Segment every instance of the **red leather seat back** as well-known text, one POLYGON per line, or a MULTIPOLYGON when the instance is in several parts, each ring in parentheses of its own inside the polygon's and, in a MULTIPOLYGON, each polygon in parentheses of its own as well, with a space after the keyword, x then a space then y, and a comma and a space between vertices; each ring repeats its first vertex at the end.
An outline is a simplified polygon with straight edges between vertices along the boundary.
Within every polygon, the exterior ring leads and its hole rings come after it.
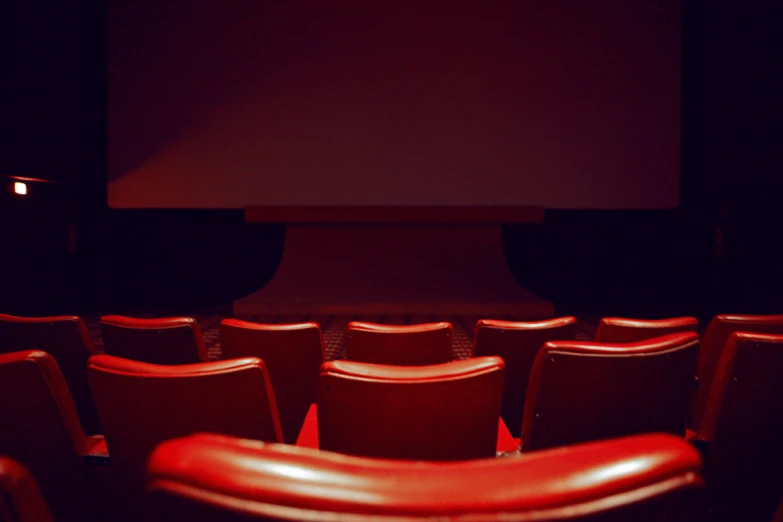
POLYGON ((76 409, 65 382, 53 357, 43 351, 25 351, 0 355, 0 454, 6 455, 22 463, 35 476, 56 520, 61 521, 76 521, 95 520, 95 510, 81 457, 85 452, 85 439, 77 414, 76 409))
POLYGON ((284 325, 267 325, 231 319, 226 319, 220 323, 220 338, 223 359, 246 357, 260 357, 267 367, 275 394, 284 440, 293 444, 296 440, 310 405, 316 401, 316 389, 320 367, 324 357, 324 349, 320 327, 315 323, 307 323, 284 325))
POLYGON ((446 463, 395 461, 348 456, 306 448, 233 439, 214 435, 200 435, 166 442, 157 448, 150 459, 146 481, 147 521, 154 522, 185 520, 192 522, 302 521, 348 520, 353 522, 445 520, 488 521, 672 521, 681 522, 697 520, 696 509, 703 492, 699 454, 681 438, 657 434, 579 445, 559 450, 538 452, 521 458, 487 459, 446 463))
POLYGON ((733 333, 723 351, 712 384, 699 435, 710 442, 709 454, 705 470, 711 507, 718 520, 770 520, 783 494, 783 477, 780 472, 783 467, 783 336, 751 333, 733 333))
POLYGON ((650 320, 644 319, 635 319, 611 317, 601 319, 594 340, 595 342, 614 343, 625 343, 641 341, 674 333, 685 332, 698 332, 698 320, 693 317, 682 317, 650 320))
POLYGON ((165 440, 198 432, 212 432, 270 441, 282 441, 273 391, 265 365, 260 359, 252 358, 174 366, 149 364, 105 355, 97 355, 90 358, 88 365, 88 374, 104 429, 107 446, 112 456, 112 467, 134 474, 140 479, 145 460, 156 445, 165 440))
POLYGON ((40 350, 51 354, 57 363, 67 384, 78 411, 83 428, 87 434, 100 433, 100 427, 86 376, 86 366, 87 360, 94 350, 87 328, 83 320, 76 316, 65 316, 30 318, 0 314, 0 354, 26 350, 40 350))
POLYGON ((577 321, 575 317, 563 317, 532 322, 516 322, 496 320, 479 320, 476 325, 474 339, 474 355, 479 356, 498 355, 505 361, 506 371, 502 410, 502 417, 512 435, 516 437, 520 437, 522 417, 530 371, 537 353, 545 342, 557 340, 574 340, 576 333, 577 321))
POLYGON ((11 458, 0 456, 0 522, 53 522, 52 516, 35 480, 24 466, 11 458))
POLYGON ((700 338, 694 333, 679 333, 637 343, 617 344, 559 341, 547 342, 536 357, 529 382, 522 427, 523 449, 531 450, 648 432, 667 432, 681 436, 685 434, 689 395, 692 388, 700 338))
POLYGON ((106 353, 118 357, 155 364, 178 365, 202 362, 208 360, 201 330, 194 318, 181 317, 150 319, 143 319, 120 316, 105 316, 101 318, 100 327, 106 353))
POLYGON ((444 363, 452 360, 452 324, 445 322, 410 325, 384 325, 352 321, 348 324, 346 332, 345 349, 346 359, 358 362, 404 366, 427 365, 444 363))
POLYGON ((495 456, 502 399, 504 364, 500 357, 482 357, 436 365, 412 367, 378 365, 345 361, 333 361, 322 364, 318 392, 318 429, 320 448, 355 455, 405 459, 450 460, 495 456))
POLYGON ((783 334, 783 315, 719 315, 713 318, 704 334, 697 370, 699 386, 695 394, 692 410, 692 430, 699 432, 701 420, 711 390, 712 380, 716 372, 722 352, 731 334, 735 332, 746 332, 776 334, 783 334))

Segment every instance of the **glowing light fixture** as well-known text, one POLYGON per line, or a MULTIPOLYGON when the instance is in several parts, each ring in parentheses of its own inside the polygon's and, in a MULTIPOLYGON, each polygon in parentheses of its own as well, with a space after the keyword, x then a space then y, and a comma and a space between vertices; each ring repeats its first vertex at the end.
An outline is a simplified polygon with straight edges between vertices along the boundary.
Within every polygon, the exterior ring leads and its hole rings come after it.
POLYGON ((14 182, 13 189, 14 193, 20 195, 27 195, 28 192, 28 188, 26 183, 16 181, 18 182, 14 182))

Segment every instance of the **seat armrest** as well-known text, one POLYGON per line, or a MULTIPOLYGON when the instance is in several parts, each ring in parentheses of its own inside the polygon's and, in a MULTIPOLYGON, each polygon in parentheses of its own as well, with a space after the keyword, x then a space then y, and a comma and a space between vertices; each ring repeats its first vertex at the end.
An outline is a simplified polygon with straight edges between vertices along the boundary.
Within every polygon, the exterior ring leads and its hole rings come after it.
POLYGON ((697 433, 687 428, 685 438, 701 455, 704 462, 706 462, 708 457, 709 451, 710 441, 702 437, 697 433))
POLYGON ((520 443, 519 439, 515 439, 511 434, 502 418, 499 418, 498 429, 498 433, 496 447, 496 456, 510 456, 519 454, 519 447, 520 443))
POLYGON ((84 463, 88 466, 92 466, 107 467, 111 465, 111 460, 105 440, 104 435, 93 435, 85 437, 85 453, 82 457, 84 463))
POLYGON ((295 445, 301 447, 307 447, 317 449, 319 448, 317 404, 311 404, 304 421, 296 442, 295 445))

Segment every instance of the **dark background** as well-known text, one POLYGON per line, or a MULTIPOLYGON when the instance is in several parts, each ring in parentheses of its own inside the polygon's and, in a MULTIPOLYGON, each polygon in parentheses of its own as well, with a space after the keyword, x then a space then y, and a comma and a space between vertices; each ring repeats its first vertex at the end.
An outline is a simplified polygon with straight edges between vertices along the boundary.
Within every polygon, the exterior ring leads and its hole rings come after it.
MULTIPOLYGON (((0 83, 0 176, 29 176, 58 182, 32 185, 29 198, 15 198, 9 191, 10 181, 3 178, 0 207, 0 311, 23 314, 114 312, 141 307, 190 308, 229 301, 256 290, 273 275, 282 253, 284 227, 243 224, 242 211, 111 211, 106 205, 106 7, 103 1, 12 0, 0 6, 0 48, 4 78, 0 83)), ((783 168, 783 74, 779 56, 783 41, 783 7, 770 2, 694 1, 683 2, 682 147, 681 206, 673 211, 550 211, 544 224, 505 227, 506 259, 522 286, 556 302, 559 312, 649 316, 692 314, 780 312, 783 278, 778 246, 783 215, 779 201, 783 168)))

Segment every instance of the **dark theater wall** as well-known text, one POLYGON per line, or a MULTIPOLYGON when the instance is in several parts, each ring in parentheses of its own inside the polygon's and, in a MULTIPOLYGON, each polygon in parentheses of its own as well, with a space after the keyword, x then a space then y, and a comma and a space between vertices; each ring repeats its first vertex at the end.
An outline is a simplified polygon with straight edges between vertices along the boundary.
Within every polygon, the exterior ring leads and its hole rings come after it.
POLYGON ((677 211, 664 213, 614 212, 549 212, 542 227, 522 226, 506 227, 506 250, 510 265, 523 285, 558 302, 563 310, 592 310, 599 314, 624 315, 699 314, 706 318, 715 313, 780 313, 783 300, 783 265, 778 261, 783 253, 778 237, 783 226, 783 153, 783 69, 779 50, 783 47, 783 4, 764 1, 697 0, 683 3, 682 168, 682 204, 677 211))
MULTIPOLYGON (((674 311, 737 312, 781 310, 780 211, 783 134, 783 85, 778 50, 783 44, 781 6, 761 1, 741 2, 697 0, 683 4, 682 205, 677 212, 549 211, 544 225, 506 227, 506 258, 523 286, 555 301, 561 308, 604 313, 660 315, 674 311)), ((3 116, 0 120, 0 175, 50 176, 69 188, 54 192, 35 190, 42 197, 23 201, 8 194, 6 177, 0 195, 0 308, 10 313, 71 313, 84 308, 111 311, 129 304, 149 307, 161 303, 227 302, 258 288, 273 273, 282 249, 282 227, 244 226, 240 211, 115 212, 107 208, 105 1, 67 3, 54 0, 15 0, 0 7, 0 50, 6 75, 0 85, 3 116), (68 224, 76 220, 76 256, 69 252, 68 224), (70 192, 74 213, 67 217, 65 201, 70 192)))
POLYGON ((86 130, 89 124, 85 102, 83 33, 85 29, 82 6, 43 0, 13 0, 0 7, 0 60, 3 79, 0 83, 0 212, 0 309, 12 313, 53 313, 78 306, 78 260, 69 247, 69 226, 75 222, 79 194, 74 188, 87 166, 88 143, 86 130), (29 184, 27 197, 14 196, 11 191, 12 180, 8 176, 35 178, 46 182, 29 184))

